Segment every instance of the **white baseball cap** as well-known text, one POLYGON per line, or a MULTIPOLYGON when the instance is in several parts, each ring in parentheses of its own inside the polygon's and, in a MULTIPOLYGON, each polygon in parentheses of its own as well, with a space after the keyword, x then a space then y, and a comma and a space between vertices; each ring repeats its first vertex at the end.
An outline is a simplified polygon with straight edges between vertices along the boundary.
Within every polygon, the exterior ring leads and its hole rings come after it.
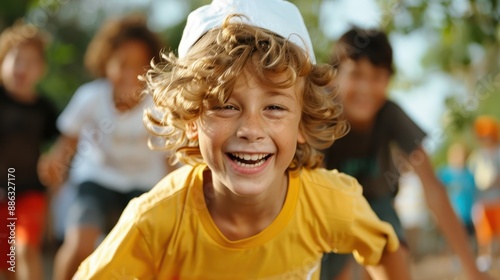
POLYGON ((228 15, 235 14, 241 14, 245 16, 241 18, 241 22, 268 30, 289 40, 305 50, 309 56, 312 63, 315 63, 315 57, 310 37, 301 15, 297 7, 288 1, 280 0, 213 0, 211 4, 200 7, 189 14, 185 28, 179 45, 178 52, 179 58, 185 57, 188 51, 198 40, 203 35, 210 30, 221 26, 228 15))

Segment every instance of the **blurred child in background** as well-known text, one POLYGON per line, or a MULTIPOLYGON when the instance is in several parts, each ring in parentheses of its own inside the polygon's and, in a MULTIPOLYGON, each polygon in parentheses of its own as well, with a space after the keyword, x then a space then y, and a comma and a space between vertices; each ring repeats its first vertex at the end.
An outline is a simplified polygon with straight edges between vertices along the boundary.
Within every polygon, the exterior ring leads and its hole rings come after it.
MULTIPOLYGON (((437 178, 429 158, 421 144, 426 134, 393 102, 387 99, 387 94, 390 80, 393 74, 393 57, 392 48, 386 35, 382 31, 353 28, 344 34, 336 44, 332 58, 332 63, 339 71, 332 85, 338 87, 344 106, 343 114, 351 126, 350 132, 325 151, 325 164, 328 169, 337 169, 356 178, 363 187, 363 194, 379 218, 390 223, 394 228, 401 242, 405 244, 404 230, 394 207, 394 198, 397 193, 400 174, 407 171, 414 170, 421 180, 426 201, 428 206, 435 216, 437 223, 450 245, 461 261, 464 273, 470 279, 484 279, 476 267, 472 251, 469 245, 466 233, 451 207, 445 188, 437 178)), ((332 279, 339 276, 349 280, 347 265, 341 263, 348 263, 348 256, 329 254, 324 257, 322 265, 322 279, 332 279)))
POLYGON ((463 224, 466 228, 469 235, 474 235, 474 227, 472 219, 472 208, 476 200, 477 190, 475 185, 474 176, 467 165, 468 152, 466 146, 461 143, 454 143, 448 148, 447 159, 447 165, 438 170, 438 177, 446 188, 451 203, 455 212, 463 224))
POLYGON ((57 111, 53 105, 37 91, 36 85, 44 75, 46 68, 46 62, 44 53, 47 39, 34 25, 19 22, 3 31, 0 37, 0 165, 2 183, 0 197, 0 218, 2 222, 0 229, 0 268, 5 272, 8 279, 43 279, 43 270, 41 258, 41 245, 46 219, 47 200, 44 187, 40 181, 37 172, 37 166, 41 152, 42 145, 54 140, 58 133, 56 126, 57 111), (13 263, 7 262, 12 260, 7 254, 12 254, 12 246, 16 248, 14 252, 15 258, 13 263), (6 269, 13 266, 15 273, 6 269), (16 225, 11 228, 7 227, 11 222, 16 225))
POLYGON ((500 240, 500 155, 499 132, 499 123, 497 119, 491 116, 478 116, 474 123, 474 133, 480 146, 472 154, 470 160, 470 165, 473 172, 476 184, 479 190, 479 197, 473 211, 473 217, 479 249, 479 256, 477 260, 478 267, 483 270, 489 269, 495 256, 494 247, 494 242, 500 240))
POLYGON ((160 47, 159 38, 148 29, 144 17, 133 15, 119 19, 109 20, 98 32, 90 43, 85 56, 85 65, 98 79, 83 85, 78 89, 56 123, 62 135, 47 157, 43 169, 44 180, 55 189, 65 180, 68 167, 72 166, 69 177, 70 184, 76 186, 76 201, 71 206, 67 217, 68 223, 63 243, 56 256, 54 267, 54 280, 71 279, 81 261, 91 253, 105 234, 113 227, 122 211, 130 200, 148 190, 170 171, 165 154, 151 151, 147 144, 148 134, 142 122, 144 108, 152 103, 151 98, 141 95, 142 85, 137 76, 144 74, 151 60, 159 55, 160 47))

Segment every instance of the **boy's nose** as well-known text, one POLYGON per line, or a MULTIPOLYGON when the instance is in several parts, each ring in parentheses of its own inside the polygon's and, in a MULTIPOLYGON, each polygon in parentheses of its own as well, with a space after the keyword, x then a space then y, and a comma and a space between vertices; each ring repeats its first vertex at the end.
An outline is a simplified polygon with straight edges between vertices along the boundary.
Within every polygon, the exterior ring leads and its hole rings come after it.
POLYGON ((136 79, 138 84, 138 76, 142 74, 143 74, 144 71, 141 69, 130 67, 126 67, 122 69, 121 75, 123 80, 131 81, 135 83, 136 83, 136 79))
POLYGON ((244 113, 240 121, 240 124, 237 131, 237 137, 244 139, 248 141, 258 141, 263 140, 265 136, 263 127, 264 123, 260 116, 254 113, 244 113))
POLYGON ((357 88, 358 93, 366 94, 370 94, 370 93, 373 89, 372 90, 372 86, 369 82, 363 81, 358 83, 357 88))

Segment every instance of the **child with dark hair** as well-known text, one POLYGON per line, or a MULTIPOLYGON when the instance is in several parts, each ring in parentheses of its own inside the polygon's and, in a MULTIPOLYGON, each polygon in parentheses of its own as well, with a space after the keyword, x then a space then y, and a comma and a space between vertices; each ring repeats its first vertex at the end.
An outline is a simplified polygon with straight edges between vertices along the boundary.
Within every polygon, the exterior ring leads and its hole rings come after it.
MULTIPOLYGON (((343 114, 351 127, 350 132, 325 151, 325 166, 330 169, 335 168, 356 178, 363 187, 363 194, 379 218, 390 223, 394 228, 401 242, 405 244, 403 228, 393 205, 394 198, 398 190, 398 181, 401 173, 413 169, 421 179, 427 204, 435 216, 439 227, 462 262, 464 272, 468 279, 485 279, 476 267, 466 233, 450 205, 445 188, 437 178, 430 161, 421 143, 426 134, 394 103, 386 98, 390 79, 393 73, 393 61, 392 48, 386 35, 381 31, 353 28, 344 34, 336 44, 332 57, 332 63, 338 70, 338 74, 335 78, 334 86, 338 87, 344 106, 343 114)), ((347 265, 350 256, 344 255, 329 254, 324 257, 322 264, 322 279, 331 280, 335 277, 349 279, 347 265)))
POLYGON ((290 2, 279 0, 217 0, 190 13, 179 48, 179 56, 165 53, 163 63, 155 65, 145 78, 148 82, 148 90, 154 97, 155 105, 147 114, 146 124, 155 136, 157 146, 175 151, 178 159, 189 164, 168 175, 151 191, 130 203, 116 226, 94 253, 81 264, 75 279, 295 279, 318 279, 322 253, 334 251, 354 254, 359 262, 367 265, 377 279, 408 279, 408 270, 404 270, 396 236, 389 225, 377 219, 362 196, 360 186, 349 176, 320 168, 322 156, 319 152, 345 133, 346 124, 340 117, 341 107, 325 89, 334 75, 334 69, 326 64, 316 64, 310 38, 298 9, 290 2))
POLYGON ((54 279, 70 279, 80 263, 84 259, 93 251, 100 240, 113 227, 122 211, 130 200, 150 189, 159 180, 169 172, 170 167, 167 163, 166 154, 151 151, 147 144, 148 133, 142 122, 144 108, 151 105, 152 101, 150 97, 141 95, 143 84, 138 80, 138 76, 144 74, 151 60, 159 54, 160 42, 156 35, 148 29, 144 16, 132 15, 123 18, 110 20, 102 27, 90 43, 85 56, 85 65, 98 79, 83 85, 79 88, 59 118, 57 123, 62 135, 45 160, 42 173, 47 184, 56 189, 65 179, 70 165, 69 176, 69 184, 76 187, 76 197, 68 212, 66 230, 63 243, 56 256, 54 267, 54 279))
POLYGON ((0 216, 2 223, 0 230, 0 269, 8 279, 42 279, 43 269, 41 258, 41 245, 46 219, 47 200, 44 187, 37 174, 37 166, 43 145, 56 138, 58 134, 56 126, 57 111, 53 105, 37 91, 36 86, 44 75, 46 68, 45 49, 47 38, 35 25, 18 22, 12 26, 4 30, 0 36, 0 163, 2 183, 0 190, 0 216))

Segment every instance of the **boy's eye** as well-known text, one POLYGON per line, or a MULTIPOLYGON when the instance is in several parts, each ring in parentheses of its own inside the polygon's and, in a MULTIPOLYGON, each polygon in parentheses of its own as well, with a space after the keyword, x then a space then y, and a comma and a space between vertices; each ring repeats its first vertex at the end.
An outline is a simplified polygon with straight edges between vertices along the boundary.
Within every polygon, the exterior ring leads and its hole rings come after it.
POLYGON ((219 110, 217 111, 224 110, 237 110, 237 108, 235 106, 227 104, 224 104, 222 105, 215 106, 211 109, 214 110, 219 110))
POLYGON ((237 110, 237 108, 235 106, 231 105, 222 105, 221 107, 220 105, 220 110, 237 110))
POLYGON ((275 105, 271 105, 269 106, 265 109, 272 110, 277 110, 282 111, 286 109, 281 106, 275 105))

